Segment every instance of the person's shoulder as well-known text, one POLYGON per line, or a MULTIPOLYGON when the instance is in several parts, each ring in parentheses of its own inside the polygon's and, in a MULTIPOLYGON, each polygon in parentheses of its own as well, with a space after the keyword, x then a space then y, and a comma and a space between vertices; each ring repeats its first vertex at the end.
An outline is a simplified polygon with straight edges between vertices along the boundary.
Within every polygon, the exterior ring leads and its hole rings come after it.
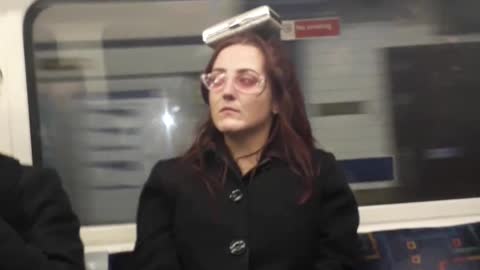
POLYGON ((23 165, 15 159, 4 155, 0 155, 0 174, 2 181, 0 181, 0 189, 3 194, 8 193, 8 196, 13 197, 19 196, 24 197, 31 197, 33 195, 56 192, 62 188, 61 181, 59 176, 54 169, 38 168, 28 165, 23 165))
POLYGON ((66 193, 63 187, 62 182, 60 176, 55 169, 49 168, 29 166, 27 165, 22 165, 22 176, 19 185, 23 195, 27 201, 34 198, 42 199, 51 198, 49 199, 55 198, 63 200, 66 200, 66 193))
POLYGON ((3 202, 0 206, 0 216, 9 221, 15 220, 20 212, 17 208, 19 205, 18 201, 20 196, 20 191, 19 187, 20 179, 22 175, 22 167, 18 160, 8 156, 0 154, 0 198, 3 202))
POLYGON ((318 175, 318 179, 321 179, 324 187, 328 187, 332 188, 339 187, 346 187, 348 183, 347 179, 344 172, 342 165, 338 162, 334 154, 326 150, 319 149, 315 149, 314 154, 314 159, 317 163, 317 169, 319 169, 318 175))
POLYGON ((0 179, 3 181, 0 181, 0 191, 7 192, 15 186, 20 178, 22 174, 22 168, 18 160, 8 156, 0 154, 0 179))
POLYGON ((69 197, 63 186, 61 177, 60 176, 55 169, 51 168, 22 165, 22 176, 19 183, 20 199, 21 199, 22 207, 27 219, 31 222, 41 219, 48 223, 53 219, 60 217, 64 220, 70 220, 72 226, 78 226, 78 219, 72 209, 69 197))
POLYGON ((323 149, 317 148, 313 150, 313 159, 316 164, 322 166, 330 166, 334 164, 335 164, 336 160, 335 156, 333 153, 323 149))
POLYGON ((0 174, 2 179, 18 179, 21 173, 21 165, 20 165, 19 161, 11 157, 1 154, 0 155, 0 174))
POLYGON ((55 169, 42 167, 43 168, 27 165, 21 165, 23 173, 21 178, 23 183, 26 184, 35 186, 36 185, 40 185, 44 186, 55 185, 53 186, 61 185, 60 177, 55 169))
POLYGON ((0 153, 0 167, 2 168, 4 167, 19 166, 19 162, 18 160, 14 158, 0 153))
POLYGON ((165 159, 157 161, 151 170, 150 175, 147 181, 147 185, 169 185, 173 184, 179 179, 186 175, 190 169, 187 163, 180 157, 174 157, 176 158, 165 159))
POLYGON ((160 160, 158 160, 152 168, 151 173, 153 175, 162 175, 169 174, 182 169, 182 162, 181 158, 177 157, 173 158, 160 160))
POLYGON ((30 165, 23 165, 15 158, 0 154, 0 173, 3 179, 13 179, 17 182, 32 181, 39 182, 34 179, 42 179, 41 184, 44 185, 53 182, 57 182, 59 177, 54 169, 46 168, 40 168, 34 167, 30 165))

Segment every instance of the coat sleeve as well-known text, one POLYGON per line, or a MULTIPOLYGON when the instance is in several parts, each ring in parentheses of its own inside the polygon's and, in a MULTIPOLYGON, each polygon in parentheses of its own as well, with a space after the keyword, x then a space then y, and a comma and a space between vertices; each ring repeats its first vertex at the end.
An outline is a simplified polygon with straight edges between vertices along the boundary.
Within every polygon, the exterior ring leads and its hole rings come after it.
POLYGON ((358 261, 360 246, 357 233, 357 229, 359 224, 359 217, 357 203, 342 171, 337 164, 333 155, 328 152, 323 159, 321 166, 320 180, 323 188, 320 195, 321 205, 318 234, 317 249, 316 269, 321 270, 341 270, 354 269, 358 261))
POLYGON ((0 269, 17 270, 37 269, 42 270, 79 270, 84 269, 84 263, 83 246, 79 234, 79 222, 72 210, 66 194, 62 188, 59 178, 55 171, 46 169, 34 169, 26 168, 19 185, 20 200, 16 201, 21 204, 25 228, 20 228, 26 232, 22 237, 18 232, 19 228, 14 228, 4 220, 0 218, 0 258, 0 269))
POLYGON ((140 198, 137 216, 137 240, 135 245, 134 256, 133 260, 135 265, 134 269, 151 270, 181 270, 174 242, 173 227, 174 201, 172 191, 166 187, 162 174, 161 168, 162 163, 157 163, 157 165, 153 168, 149 178, 143 188, 140 198))

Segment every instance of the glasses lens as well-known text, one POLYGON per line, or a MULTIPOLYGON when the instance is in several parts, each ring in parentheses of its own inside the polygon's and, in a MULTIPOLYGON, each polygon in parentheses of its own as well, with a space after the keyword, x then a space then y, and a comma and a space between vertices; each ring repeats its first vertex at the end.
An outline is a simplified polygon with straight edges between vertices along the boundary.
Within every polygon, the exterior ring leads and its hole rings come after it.
POLYGON ((207 88, 212 91, 216 91, 221 89, 224 86, 225 82, 225 74, 216 72, 216 73, 203 74, 201 77, 202 81, 207 88))
POLYGON ((261 78, 258 75, 250 73, 240 73, 242 74, 238 74, 235 78, 235 85, 238 90, 248 93, 255 93, 261 90, 260 87, 261 78))
MULTIPOLYGON (((234 88, 239 91, 250 94, 254 94, 258 93, 262 91, 263 84, 263 80, 261 76, 255 73, 249 72, 243 72, 235 75, 233 80, 234 88)), ((213 73, 203 74, 201 76, 202 83, 206 86, 208 90, 213 91, 221 91, 225 86, 227 79, 226 72, 211 72, 213 73)))

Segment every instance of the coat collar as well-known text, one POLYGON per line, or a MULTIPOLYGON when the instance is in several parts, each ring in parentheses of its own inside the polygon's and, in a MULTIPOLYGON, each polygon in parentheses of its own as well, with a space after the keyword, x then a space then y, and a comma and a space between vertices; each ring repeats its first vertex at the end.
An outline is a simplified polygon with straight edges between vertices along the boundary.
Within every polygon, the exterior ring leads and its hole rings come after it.
MULTIPOLYGON (((216 145, 212 145, 204 150, 203 155, 204 160, 208 167, 226 163, 230 167, 238 169, 238 167, 233 159, 230 154, 226 146, 222 143, 216 145)), ((285 165, 289 163, 282 157, 280 152, 273 149, 267 148, 262 154, 260 161, 256 167, 260 167, 266 165, 285 165)))

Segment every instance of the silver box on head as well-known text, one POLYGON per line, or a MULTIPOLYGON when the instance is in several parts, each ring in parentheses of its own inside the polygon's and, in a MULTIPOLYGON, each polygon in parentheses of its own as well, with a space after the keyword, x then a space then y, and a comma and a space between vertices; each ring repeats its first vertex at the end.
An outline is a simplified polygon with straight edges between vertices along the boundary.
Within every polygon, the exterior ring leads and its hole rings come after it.
POLYGON ((264 5, 248 11, 214 25, 204 30, 202 34, 203 41, 212 48, 219 41, 226 38, 244 31, 254 31, 264 37, 272 35, 280 35, 280 31, 282 27, 280 16, 268 6, 264 5))

